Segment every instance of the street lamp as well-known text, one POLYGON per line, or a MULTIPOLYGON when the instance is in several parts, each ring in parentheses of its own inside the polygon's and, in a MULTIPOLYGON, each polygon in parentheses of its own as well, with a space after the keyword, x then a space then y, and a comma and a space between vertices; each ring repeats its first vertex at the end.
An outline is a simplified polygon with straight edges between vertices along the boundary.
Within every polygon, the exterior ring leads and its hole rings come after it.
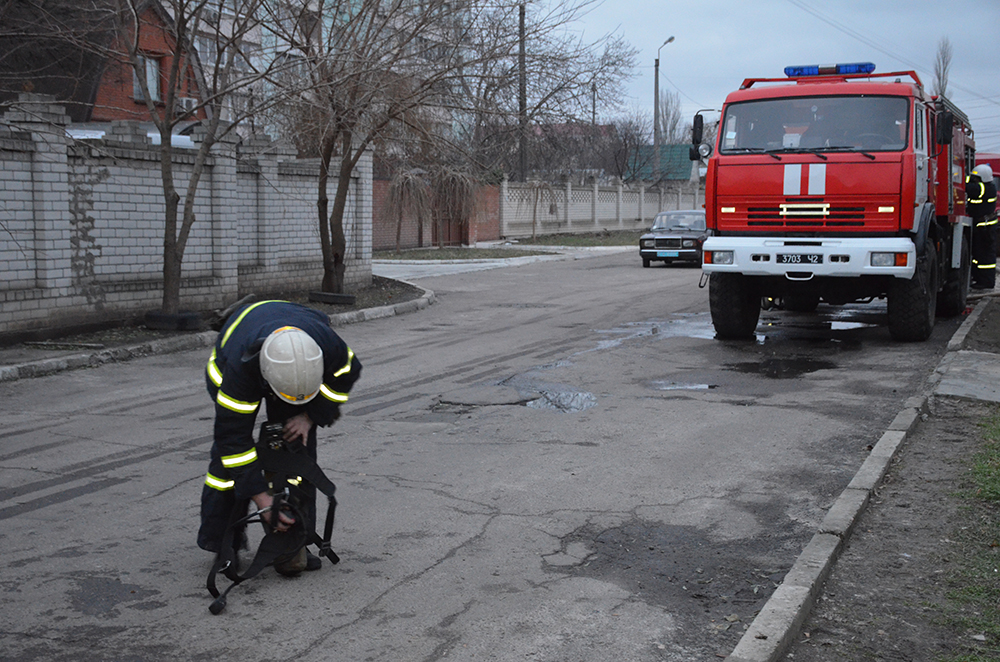
POLYGON ((658 185, 661 177, 660 142, 659 89, 659 70, 660 52, 664 46, 674 41, 675 36, 671 36, 657 49, 657 55, 654 66, 654 153, 655 179, 658 185))

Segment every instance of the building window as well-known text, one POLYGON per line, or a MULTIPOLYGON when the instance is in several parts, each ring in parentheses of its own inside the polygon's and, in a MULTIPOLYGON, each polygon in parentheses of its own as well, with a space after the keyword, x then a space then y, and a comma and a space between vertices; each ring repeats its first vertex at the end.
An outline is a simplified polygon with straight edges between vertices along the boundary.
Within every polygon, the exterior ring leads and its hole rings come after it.
MULTIPOLYGON (((142 56, 138 56, 140 67, 144 73, 144 78, 151 97, 153 101, 158 102, 162 101, 161 90, 160 59, 142 56)), ((133 95, 135 100, 140 102, 145 100, 138 74, 133 67, 133 95)))

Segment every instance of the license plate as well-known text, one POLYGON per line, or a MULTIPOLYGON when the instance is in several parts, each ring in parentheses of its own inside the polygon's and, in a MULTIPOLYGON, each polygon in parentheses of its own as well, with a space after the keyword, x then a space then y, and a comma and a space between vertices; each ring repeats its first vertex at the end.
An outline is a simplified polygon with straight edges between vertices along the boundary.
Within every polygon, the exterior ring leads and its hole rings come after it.
POLYGON ((823 258, 822 254, 777 254, 777 263, 782 264, 823 264, 823 258))
POLYGON ((667 258, 668 257, 679 257, 679 251, 657 251, 657 257, 667 258))

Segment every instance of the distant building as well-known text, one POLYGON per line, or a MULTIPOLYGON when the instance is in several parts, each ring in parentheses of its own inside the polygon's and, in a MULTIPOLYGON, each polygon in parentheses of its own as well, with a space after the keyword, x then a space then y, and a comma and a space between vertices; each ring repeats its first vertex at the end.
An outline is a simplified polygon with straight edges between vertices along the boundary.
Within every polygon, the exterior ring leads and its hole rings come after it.
MULTIPOLYGON (((690 181, 692 172, 692 162, 689 155, 690 145, 660 145, 660 181, 665 182, 690 181)), ((653 184, 657 183, 654 145, 642 145, 637 148, 636 158, 629 170, 626 179, 642 181, 653 184)))
MULTIPOLYGON (((172 65, 173 41, 169 18, 158 1, 149 0, 140 15, 139 48, 142 73, 137 74, 129 59, 122 39, 129 37, 117 34, 115 19, 110 15, 93 9, 88 3, 63 2, 52 8, 58 25, 71 26, 75 33, 48 30, 31 3, 15 3, 4 15, 6 25, 23 29, 6 31, 6 35, 0 38, 0 66, 0 103, 15 101, 19 93, 28 92, 51 95, 62 104, 74 123, 110 122, 116 120, 149 121, 150 117, 139 80, 142 76, 160 116, 165 117, 165 80, 172 65), (89 48, 76 46, 77 40, 87 41, 89 48)), ((190 119, 205 119, 205 111, 198 109, 202 77, 196 56, 183 63, 176 112, 190 112, 190 119)))

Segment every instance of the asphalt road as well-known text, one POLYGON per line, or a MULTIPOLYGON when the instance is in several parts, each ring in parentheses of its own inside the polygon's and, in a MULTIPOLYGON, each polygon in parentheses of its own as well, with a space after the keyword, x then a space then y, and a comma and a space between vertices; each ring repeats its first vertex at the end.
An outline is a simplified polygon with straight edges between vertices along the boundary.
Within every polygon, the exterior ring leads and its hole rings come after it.
POLYGON ((212 412, 203 384, 204 349, 0 384, 0 586, 3 596, 0 659, 13 660, 417 660, 714 660, 729 653, 903 403, 922 389, 960 320, 940 322, 928 343, 901 345, 889 340, 883 304, 820 310, 820 314, 764 313, 756 342, 716 342, 696 268, 644 268, 632 252, 419 279, 436 293, 437 304, 417 313, 342 327, 341 332, 365 365, 342 421, 320 434, 320 463, 337 485, 340 504, 333 543, 343 562, 291 580, 266 572, 234 590, 224 613, 211 617, 204 581, 212 559, 194 546, 201 486, 207 464, 212 412))

